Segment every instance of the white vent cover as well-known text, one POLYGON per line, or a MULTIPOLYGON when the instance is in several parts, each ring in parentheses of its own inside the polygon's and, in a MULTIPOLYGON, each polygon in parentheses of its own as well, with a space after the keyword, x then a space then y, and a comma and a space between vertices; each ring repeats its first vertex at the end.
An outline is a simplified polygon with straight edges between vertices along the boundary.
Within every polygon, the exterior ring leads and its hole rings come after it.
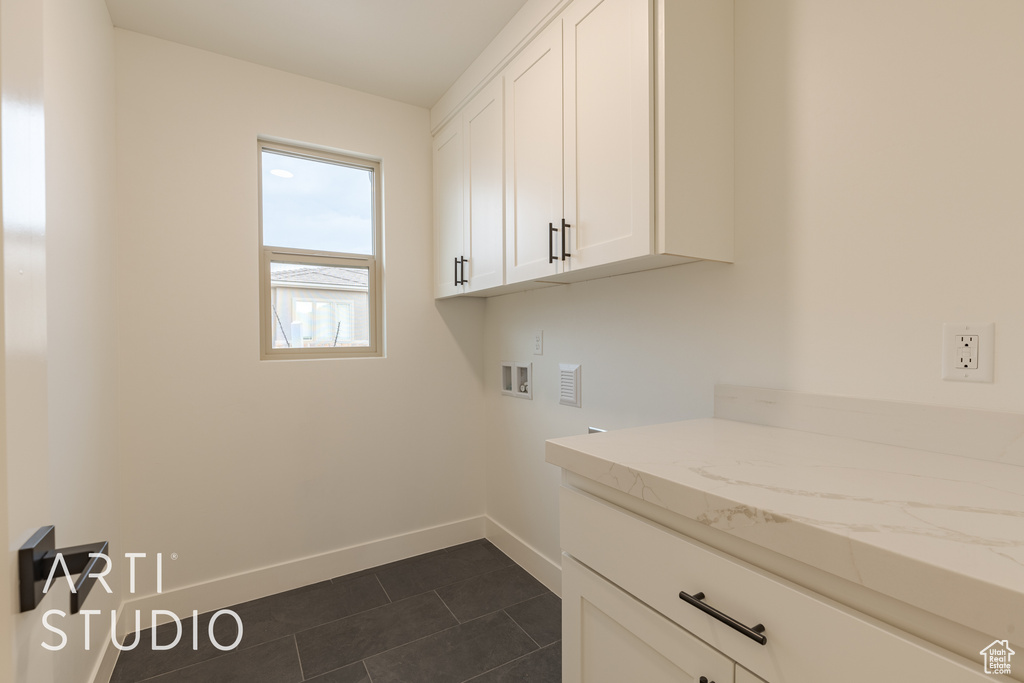
POLYGON ((581 393, 580 388, 581 366, 578 364, 560 364, 560 397, 559 404, 575 407, 581 407, 581 393))

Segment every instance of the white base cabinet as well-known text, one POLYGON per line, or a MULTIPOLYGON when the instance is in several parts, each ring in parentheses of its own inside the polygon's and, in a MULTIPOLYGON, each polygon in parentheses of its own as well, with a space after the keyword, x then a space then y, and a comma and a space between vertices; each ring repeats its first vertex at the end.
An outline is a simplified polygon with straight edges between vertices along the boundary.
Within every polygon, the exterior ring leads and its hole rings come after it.
POLYGON ((927 681, 931 683, 967 683, 988 680, 981 668, 935 646, 722 553, 593 496, 563 486, 561 497, 561 536, 563 551, 563 673, 565 681, 644 680, 706 681, 749 683, 842 683, 927 681), (605 678, 602 672, 620 658, 653 676, 605 678), (718 618, 681 600, 680 592, 694 595, 719 612, 718 618), (763 626, 764 644, 726 623, 726 617, 745 627, 763 626))
POLYGON ((563 683, 619 683, 637 681, 648 683, 677 683, 681 681, 700 681, 702 676, 710 683, 733 683, 733 662, 684 630, 567 556, 563 556, 563 626, 580 636, 563 641, 563 683))

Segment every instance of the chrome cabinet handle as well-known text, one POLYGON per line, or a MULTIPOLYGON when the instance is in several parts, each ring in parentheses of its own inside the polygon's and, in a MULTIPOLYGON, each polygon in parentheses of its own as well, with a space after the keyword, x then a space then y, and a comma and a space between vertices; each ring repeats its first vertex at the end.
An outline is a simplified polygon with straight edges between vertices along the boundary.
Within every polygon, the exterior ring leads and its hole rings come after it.
POLYGON ((765 628, 761 623, 751 627, 746 626, 735 619, 704 603, 705 595, 702 591, 692 595, 680 591, 679 598, 734 629, 761 645, 766 645, 767 639, 764 634, 765 628))

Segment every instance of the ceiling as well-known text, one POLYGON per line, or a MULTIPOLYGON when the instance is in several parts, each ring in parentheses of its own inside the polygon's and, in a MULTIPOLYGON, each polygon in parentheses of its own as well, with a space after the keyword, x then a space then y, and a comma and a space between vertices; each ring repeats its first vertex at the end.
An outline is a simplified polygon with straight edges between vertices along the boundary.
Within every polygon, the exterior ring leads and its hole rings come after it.
POLYGON ((527 0, 105 0, 114 26, 420 106, 432 106, 527 0))

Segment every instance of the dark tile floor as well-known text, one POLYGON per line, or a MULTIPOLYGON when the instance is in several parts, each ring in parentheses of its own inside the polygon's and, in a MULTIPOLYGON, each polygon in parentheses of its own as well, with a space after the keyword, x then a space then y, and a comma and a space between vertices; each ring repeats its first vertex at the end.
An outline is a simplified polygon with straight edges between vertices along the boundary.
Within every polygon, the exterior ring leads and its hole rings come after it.
MULTIPOLYGON (((243 621, 243 639, 236 649, 224 652, 216 648, 207 635, 212 612, 198 617, 198 649, 193 649, 193 620, 184 620, 181 641, 171 650, 152 650, 152 632, 142 630, 138 647, 121 653, 110 683, 297 683, 303 681, 319 683, 556 683, 561 680, 560 600, 490 543, 482 539, 231 607, 243 621)), ((213 625, 216 641, 226 646, 235 641, 238 629, 231 617, 219 617, 213 625)), ((156 628, 157 646, 172 643, 176 627, 171 624, 156 628)))

